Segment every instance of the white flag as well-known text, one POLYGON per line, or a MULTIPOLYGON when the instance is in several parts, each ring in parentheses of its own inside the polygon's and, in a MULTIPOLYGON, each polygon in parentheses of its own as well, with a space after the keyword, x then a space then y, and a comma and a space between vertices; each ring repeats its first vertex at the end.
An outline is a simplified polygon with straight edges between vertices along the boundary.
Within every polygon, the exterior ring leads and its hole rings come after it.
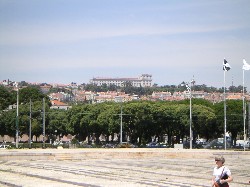
POLYGON ((243 59, 243 65, 242 69, 245 70, 250 70, 250 65, 247 63, 245 59, 243 59))
POLYGON ((224 59, 223 64, 223 69, 224 71, 228 71, 232 68, 231 67, 227 61, 228 60, 224 59))

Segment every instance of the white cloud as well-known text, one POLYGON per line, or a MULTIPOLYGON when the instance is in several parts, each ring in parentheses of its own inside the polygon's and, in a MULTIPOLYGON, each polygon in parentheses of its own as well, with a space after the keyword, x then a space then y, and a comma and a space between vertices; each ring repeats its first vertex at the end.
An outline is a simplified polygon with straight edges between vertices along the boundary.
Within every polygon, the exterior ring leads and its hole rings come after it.
POLYGON ((231 30, 235 30, 240 28, 244 28, 244 25, 237 24, 227 25, 196 25, 192 26, 186 25, 169 25, 165 26, 159 25, 131 25, 116 27, 113 25, 100 26, 76 25, 71 24, 63 25, 58 24, 48 25, 10 25, 2 26, 0 33, 0 44, 3 45, 46 45, 69 42, 78 42, 83 40, 87 40, 105 38, 119 37, 128 36, 137 36, 160 35, 187 34, 190 33, 204 33, 217 32, 231 30))

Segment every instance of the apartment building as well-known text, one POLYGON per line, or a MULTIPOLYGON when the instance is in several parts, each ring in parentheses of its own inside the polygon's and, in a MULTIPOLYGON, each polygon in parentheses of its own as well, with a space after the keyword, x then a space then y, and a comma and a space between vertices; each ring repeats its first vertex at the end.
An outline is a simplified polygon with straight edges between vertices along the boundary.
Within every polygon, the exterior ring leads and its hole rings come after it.
POLYGON ((122 87, 128 82, 132 84, 132 86, 137 87, 151 87, 152 85, 152 75, 147 74, 143 74, 136 78, 105 78, 97 77, 90 80, 90 83, 95 85, 100 86, 104 84, 108 85, 114 85, 122 87))

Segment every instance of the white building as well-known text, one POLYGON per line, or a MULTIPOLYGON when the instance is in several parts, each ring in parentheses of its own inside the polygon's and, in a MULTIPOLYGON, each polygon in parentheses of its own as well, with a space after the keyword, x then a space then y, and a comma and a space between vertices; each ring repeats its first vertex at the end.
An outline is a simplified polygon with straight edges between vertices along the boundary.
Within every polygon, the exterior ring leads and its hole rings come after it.
POLYGON ((165 100, 169 100, 172 96, 173 95, 169 92, 153 92, 152 95, 153 100, 154 99, 165 100))
POLYGON ((127 83, 131 83, 133 87, 151 87, 152 85, 152 75, 147 74, 143 74, 137 78, 101 78, 99 77, 91 79, 90 82, 92 84, 96 84, 94 85, 100 86, 104 84, 109 85, 107 86, 114 85, 122 87, 127 83))

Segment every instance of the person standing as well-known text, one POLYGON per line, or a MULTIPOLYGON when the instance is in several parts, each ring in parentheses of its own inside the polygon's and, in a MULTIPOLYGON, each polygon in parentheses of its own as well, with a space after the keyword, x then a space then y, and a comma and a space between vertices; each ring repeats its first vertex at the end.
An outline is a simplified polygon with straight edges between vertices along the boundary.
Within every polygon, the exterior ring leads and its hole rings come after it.
POLYGON ((229 187, 229 182, 233 181, 233 178, 231 172, 228 167, 227 168, 224 164, 225 162, 225 158, 222 156, 216 156, 215 158, 216 166, 213 171, 212 183, 212 187, 229 187))

